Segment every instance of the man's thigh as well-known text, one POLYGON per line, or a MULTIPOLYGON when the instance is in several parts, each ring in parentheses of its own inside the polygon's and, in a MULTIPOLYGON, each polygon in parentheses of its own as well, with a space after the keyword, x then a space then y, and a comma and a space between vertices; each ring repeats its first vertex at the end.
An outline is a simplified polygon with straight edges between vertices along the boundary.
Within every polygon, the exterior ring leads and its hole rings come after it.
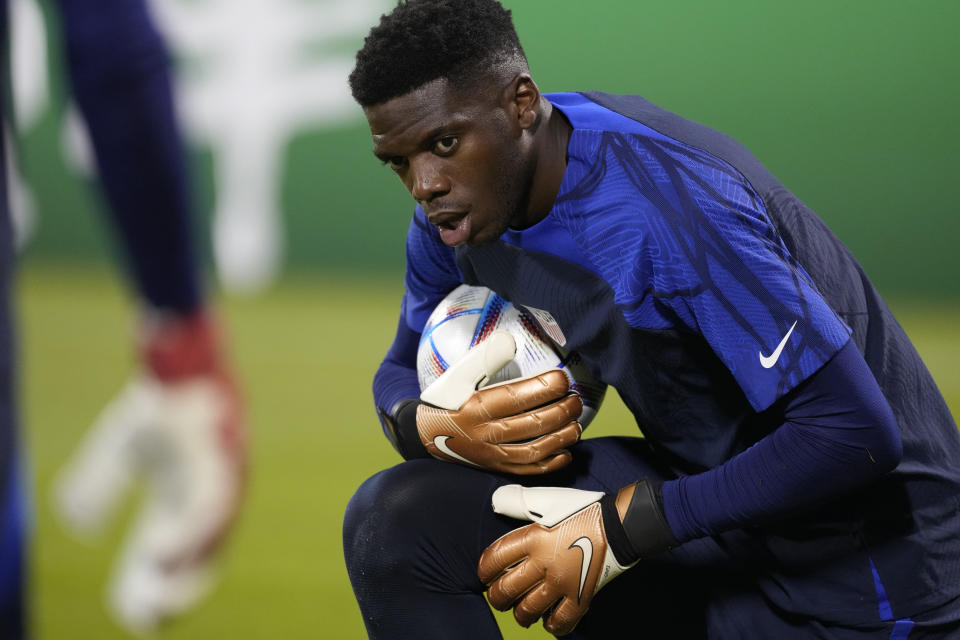
MULTIPOLYGON (((368 632, 374 634, 378 625, 395 627, 397 619, 412 609, 422 609, 437 599, 434 618, 448 629, 471 619, 470 629, 481 629, 489 614, 480 595, 485 588, 476 575, 480 555, 497 538, 528 523, 493 513, 490 497, 498 487, 513 483, 529 486, 558 486, 611 493, 639 479, 665 480, 669 476, 642 438, 593 438, 574 446, 573 462, 558 472, 541 476, 507 476, 430 459, 405 462, 375 475, 362 485, 348 506, 344 529, 344 551, 357 600, 368 618, 368 632), (475 602, 461 598, 471 593, 478 598, 475 602), (440 601, 436 594, 458 595, 440 601)), ((727 563, 727 556, 711 538, 690 542, 638 565, 606 586, 571 637, 614 637, 638 624, 648 637, 704 637, 704 619, 710 574, 727 563)), ((420 637, 432 637, 420 625, 420 637)))

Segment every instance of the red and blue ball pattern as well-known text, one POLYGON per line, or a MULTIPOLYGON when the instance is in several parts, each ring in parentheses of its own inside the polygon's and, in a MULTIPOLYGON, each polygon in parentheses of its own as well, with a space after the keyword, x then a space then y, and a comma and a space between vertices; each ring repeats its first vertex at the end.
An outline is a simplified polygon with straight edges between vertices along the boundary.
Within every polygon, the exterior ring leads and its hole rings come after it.
POLYGON ((494 384, 513 379, 535 375, 554 368, 562 369, 571 381, 571 388, 584 398, 584 411, 580 419, 584 427, 592 420, 604 397, 606 386, 589 371, 578 354, 563 349, 551 340, 535 318, 526 310, 513 304, 485 287, 462 285, 449 294, 435 309, 427 321, 422 333, 418 351, 417 365, 420 388, 424 389, 474 346, 480 343, 496 330, 507 331, 513 336, 517 345, 517 355, 487 384, 494 384))

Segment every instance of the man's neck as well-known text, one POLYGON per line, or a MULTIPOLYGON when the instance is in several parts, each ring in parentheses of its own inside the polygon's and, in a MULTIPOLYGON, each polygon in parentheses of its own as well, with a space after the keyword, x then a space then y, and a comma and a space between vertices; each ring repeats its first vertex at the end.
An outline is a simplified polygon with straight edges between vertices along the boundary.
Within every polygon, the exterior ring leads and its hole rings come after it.
POLYGON ((567 165, 567 147, 573 128, 564 115, 543 97, 542 122, 537 133, 541 137, 536 144, 536 166, 532 182, 525 226, 532 226, 547 216, 552 209, 559 192, 567 165))

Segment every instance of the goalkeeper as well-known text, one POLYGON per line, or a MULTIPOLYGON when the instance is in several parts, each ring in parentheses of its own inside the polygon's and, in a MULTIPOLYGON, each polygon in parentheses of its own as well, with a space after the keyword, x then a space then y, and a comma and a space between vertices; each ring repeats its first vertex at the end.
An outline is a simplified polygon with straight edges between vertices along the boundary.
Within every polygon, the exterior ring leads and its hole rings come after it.
MULTIPOLYGON (((215 575, 217 555, 235 519, 243 495, 246 458, 244 415, 218 324, 201 288, 191 228, 182 144, 174 114, 167 53, 142 0, 109 0, 92 4, 76 0, 60 0, 55 4, 61 21, 72 92, 90 131, 103 193, 140 304, 136 344, 138 371, 110 405, 65 467, 57 483, 55 502, 65 524, 81 535, 94 534, 133 480, 143 478, 149 483, 140 516, 117 559, 109 589, 109 605, 119 624, 134 632, 147 632, 191 606, 208 590, 215 575)), ((0 638, 17 638, 26 635, 23 600, 26 504, 11 390, 14 368, 8 307, 0 315, 0 382, 0 576, 0 638)), ((1 199, 0 253, 2 300, 8 303, 12 248, 5 188, 1 199)), ((6 2, 0 9, 3 35, 7 32, 6 2)))
POLYGON ((526 627, 539 620, 558 636, 593 638, 955 638, 960 632, 960 436, 938 389, 904 333, 852 255, 812 212, 734 140, 633 96, 581 93, 540 94, 507 11, 494 0, 409 0, 382 18, 358 53, 350 85, 369 122, 375 155, 395 172, 417 203, 407 236, 406 286, 396 338, 374 380, 374 397, 386 434, 406 460, 364 482, 348 505, 344 526, 346 567, 371 638, 492 638, 499 634, 483 595, 526 627), (510 357, 509 340, 481 345, 419 395, 414 360, 420 331, 435 304, 460 283, 484 285, 556 326, 597 376, 617 389, 646 437, 579 439, 576 402, 553 373, 475 392, 476 384, 510 357))

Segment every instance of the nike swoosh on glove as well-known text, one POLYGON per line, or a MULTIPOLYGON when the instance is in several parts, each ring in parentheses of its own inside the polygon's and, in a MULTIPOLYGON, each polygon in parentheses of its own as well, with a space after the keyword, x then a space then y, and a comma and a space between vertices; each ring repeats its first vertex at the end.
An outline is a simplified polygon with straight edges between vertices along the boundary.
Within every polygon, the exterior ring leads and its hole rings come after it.
POLYGON ((518 485, 498 487, 492 498, 494 512, 534 523, 505 534, 486 549, 478 563, 478 576, 488 587, 487 595, 491 605, 498 610, 514 609, 514 618, 526 628, 543 616, 546 631, 558 636, 570 633, 588 610, 593 598, 603 586, 635 564, 638 560, 673 546, 676 542, 656 504, 654 487, 643 481, 620 490, 616 497, 602 493, 559 487, 526 488, 518 485), (635 540, 623 524, 631 519, 641 519, 645 522, 640 540, 635 540))
POLYGON ((416 415, 416 425, 420 440, 429 454, 440 459, 512 474, 537 474, 550 472, 565 466, 572 458, 567 448, 578 441, 583 429, 578 421, 583 405, 581 397, 570 390, 569 378, 561 371, 556 370, 479 389, 483 384, 515 356, 516 346, 513 337, 507 332, 497 331, 472 349, 422 392, 416 415))
POLYGON ((70 530, 85 537, 96 535, 134 482, 142 479, 146 485, 144 504, 116 562, 108 591, 111 610, 120 624, 135 633, 151 632, 167 619, 185 611, 205 595, 215 580, 217 556, 237 515, 244 494, 246 463, 246 430, 241 399, 221 354, 216 328, 204 313, 185 318, 157 317, 145 324, 141 347, 142 368, 103 411, 57 479, 54 489, 54 506, 70 530))

